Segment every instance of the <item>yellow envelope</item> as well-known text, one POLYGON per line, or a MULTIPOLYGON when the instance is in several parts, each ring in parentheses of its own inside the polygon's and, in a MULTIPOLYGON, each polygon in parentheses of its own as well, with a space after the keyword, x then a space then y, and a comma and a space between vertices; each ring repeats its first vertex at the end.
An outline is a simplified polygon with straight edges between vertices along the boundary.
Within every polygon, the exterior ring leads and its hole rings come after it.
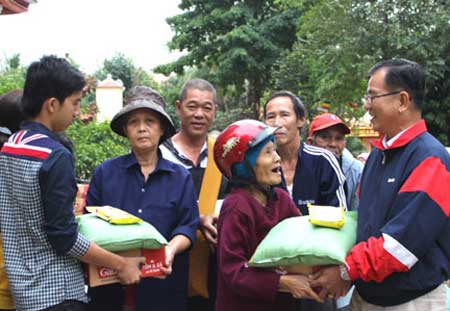
POLYGON ((343 207, 326 206, 314 205, 309 204, 307 205, 309 212, 309 219, 310 223, 319 226, 339 229, 342 228, 345 222, 344 217, 344 211, 343 207))

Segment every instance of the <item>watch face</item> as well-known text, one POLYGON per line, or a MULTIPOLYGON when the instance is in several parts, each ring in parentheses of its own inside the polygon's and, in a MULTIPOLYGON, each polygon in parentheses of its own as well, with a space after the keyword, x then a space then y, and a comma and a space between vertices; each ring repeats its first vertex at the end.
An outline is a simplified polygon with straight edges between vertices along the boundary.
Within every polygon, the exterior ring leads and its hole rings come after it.
POLYGON ((349 274, 348 276, 348 272, 345 266, 346 265, 340 265, 339 267, 340 271, 340 275, 343 280, 349 281, 350 279, 349 274))

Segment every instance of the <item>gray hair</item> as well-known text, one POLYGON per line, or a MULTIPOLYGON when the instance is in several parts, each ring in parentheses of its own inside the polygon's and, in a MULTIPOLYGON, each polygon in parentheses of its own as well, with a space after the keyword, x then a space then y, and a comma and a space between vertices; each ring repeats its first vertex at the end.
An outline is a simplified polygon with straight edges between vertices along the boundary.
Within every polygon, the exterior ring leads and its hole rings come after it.
POLYGON ((192 79, 187 81, 183 86, 179 97, 179 101, 182 102, 186 99, 187 91, 191 89, 195 89, 198 90, 211 92, 213 95, 214 104, 218 105, 218 99, 216 90, 213 85, 209 82, 203 79, 201 79, 195 78, 197 79, 192 79))

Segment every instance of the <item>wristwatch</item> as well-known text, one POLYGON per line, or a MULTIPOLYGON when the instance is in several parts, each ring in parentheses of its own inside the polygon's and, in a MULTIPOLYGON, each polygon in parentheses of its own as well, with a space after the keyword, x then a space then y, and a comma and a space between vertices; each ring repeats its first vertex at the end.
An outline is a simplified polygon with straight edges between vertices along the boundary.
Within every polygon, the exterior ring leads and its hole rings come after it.
POLYGON ((340 264, 342 265, 339 265, 340 272, 340 276, 343 280, 350 281, 350 278, 346 267, 345 264, 340 264))

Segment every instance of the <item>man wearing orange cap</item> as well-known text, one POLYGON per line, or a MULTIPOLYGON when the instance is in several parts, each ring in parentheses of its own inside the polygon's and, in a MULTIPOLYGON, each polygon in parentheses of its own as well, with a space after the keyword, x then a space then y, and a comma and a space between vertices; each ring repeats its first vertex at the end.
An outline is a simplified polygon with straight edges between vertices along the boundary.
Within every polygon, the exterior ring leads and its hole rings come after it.
POLYGON ((356 191, 363 169, 363 164, 359 161, 355 159, 349 150, 345 148, 346 144, 345 135, 351 132, 349 127, 336 115, 329 113, 325 113, 315 117, 310 126, 307 142, 312 145, 324 148, 335 154, 338 159, 343 172, 346 178, 345 188, 347 201, 347 206, 349 210, 357 210, 359 202, 356 195, 356 191))
MULTIPOLYGON (((345 148, 346 144, 345 135, 351 132, 350 128, 335 114, 325 113, 317 116, 311 121, 307 142, 312 145, 324 148, 335 154, 338 160, 346 179, 344 186, 346 194, 347 206, 349 210, 357 210, 359 202, 356 192, 358 185, 364 166, 361 161, 356 160, 349 150, 345 148)), ((353 290, 353 287, 346 296, 337 299, 337 306, 339 311, 347 310, 353 290)))

